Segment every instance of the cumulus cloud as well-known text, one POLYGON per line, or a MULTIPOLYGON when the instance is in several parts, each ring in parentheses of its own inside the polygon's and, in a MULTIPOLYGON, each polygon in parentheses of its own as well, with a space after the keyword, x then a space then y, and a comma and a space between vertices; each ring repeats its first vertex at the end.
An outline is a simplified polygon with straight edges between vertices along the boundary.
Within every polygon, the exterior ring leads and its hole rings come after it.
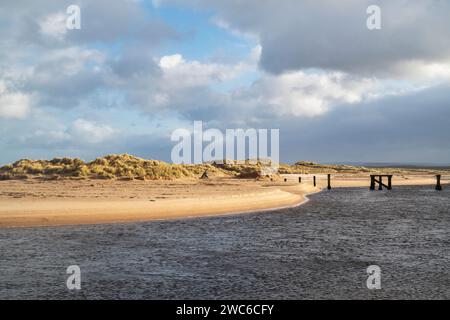
POLYGON ((302 117, 313 117, 322 115, 334 107, 341 105, 358 103, 385 96, 400 93, 393 89, 389 90, 377 79, 354 76, 341 72, 328 72, 317 70, 309 70, 290 72, 276 75, 261 71, 259 78, 250 85, 240 87, 224 92, 219 92, 212 89, 212 85, 235 78, 251 70, 257 71, 255 57, 258 57, 258 50, 254 50, 250 55, 249 60, 232 65, 204 64, 194 61, 187 61, 179 54, 161 57, 159 64, 163 71, 161 90, 165 90, 163 94, 153 95, 150 101, 158 100, 188 118, 200 117, 204 120, 213 121, 223 120, 231 124, 244 116, 256 120, 270 117, 275 119, 287 116, 302 117))
POLYGON ((9 143, 17 145, 26 146, 33 148, 41 148, 50 149, 54 148, 63 149, 69 149, 75 147, 84 147, 89 148, 92 146, 98 146, 105 142, 111 142, 120 132, 108 125, 80 118, 73 121, 68 124, 62 123, 58 123, 58 119, 53 118, 40 115, 35 115, 32 120, 38 123, 30 125, 28 128, 22 128, 21 134, 10 138, 9 143))
POLYGON ((5 94, 0 94, 0 117, 9 118, 19 118, 17 119, 25 118, 29 112, 30 108, 30 101, 29 97, 21 93, 9 93, 5 94))
POLYGON ((87 143, 92 143, 96 144, 112 138, 116 133, 114 129, 107 125, 99 125, 87 120, 83 119, 76 119, 68 130, 72 139, 80 140, 87 143))
POLYGON ((2 28, 0 28, 0 36, 10 38, 12 34, 19 41, 25 41, 31 44, 59 46, 64 44, 77 45, 84 45, 96 43, 108 43, 131 38, 137 41, 149 41, 152 46, 168 38, 175 38, 179 36, 178 32, 160 19, 154 18, 150 20, 143 9, 141 1, 118 0, 114 1, 102 0, 62 0, 58 1, 50 0, 41 0, 37 2, 32 2, 24 0, 3 1, 0 13, 0 21, 2 21, 2 28), (81 9, 81 30, 65 30, 68 15, 65 10, 71 5, 78 5, 81 9), (64 43, 60 41, 48 41, 64 39, 64 43))
POLYGON ((43 35, 51 37, 58 40, 63 40, 64 36, 66 35, 67 31, 66 23, 67 17, 64 13, 60 12, 52 14, 47 16, 41 21, 39 23, 40 30, 43 35))
POLYGON ((304 116, 311 117, 320 115, 328 111, 331 107, 342 104, 351 104, 360 102, 370 97, 370 93, 379 90, 375 81, 369 79, 359 78, 353 78, 350 76, 339 72, 323 73, 321 74, 298 71, 296 72, 286 73, 277 76, 266 74, 252 86, 248 93, 244 93, 244 97, 251 103, 255 104, 255 109, 261 106, 266 106, 271 110, 273 115, 282 116, 304 116))
POLYGON ((196 60, 186 61, 181 54, 173 54, 175 55, 164 56, 159 60, 159 65, 163 71, 163 81, 170 84, 173 87, 179 86, 186 87, 194 87, 214 84, 231 80, 245 72, 255 67, 253 60, 245 61, 234 64, 202 63, 196 60))
POLYGON ((20 92, 16 92, 8 90, 6 84, 0 80, 0 118, 4 118, 21 119, 25 118, 30 112, 30 108, 31 100, 29 96, 20 92))
MULTIPOLYGON (((14 103, 18 106, 14 110, 2 106, 2 115, 15 116, 23 116, 30 110, 30 97, 33 97, 33 106, 44 108, 48 107, 66 109, 77 107, 105 88, 113 88, 116 75, 120 73, 122 82, 129 82, 130 68, 131 64, 123 63, 117 67, 116 61, 122 59, 121 55, 112 54, 108 49, 125 38, 136 46, 140 46, 141 51, 150 53, 161 41, 178 37, 178 33, 159 18, 149 18, 142 9, 141 2, 122 0, 112 2, 103 0, 89 1, 80 0, 75 2, 67 0, 59 1, 43 0, 38 3, 30 3, 19 0, 2 3, 0 37, 0 79, 6 79, 21 91, 3 96, 3 103, 14 103), (73 4, 79 5, 83 14, 81 30, 66 30, 66 8, 73 4)), ((145 71, 149 64, 144 62, 135 68, 145 71)))
POLYGON ((167 70, 176 67, 185 62, 181 54, 176 54, 168 56, 163 56, 160 60, 159 65, 162 69, 167 70))

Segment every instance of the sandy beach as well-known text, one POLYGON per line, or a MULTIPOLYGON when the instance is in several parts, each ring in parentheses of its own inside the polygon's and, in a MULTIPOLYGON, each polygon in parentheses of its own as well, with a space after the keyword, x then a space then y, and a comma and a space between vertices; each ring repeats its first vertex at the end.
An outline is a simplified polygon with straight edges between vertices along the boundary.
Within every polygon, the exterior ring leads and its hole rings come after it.
MULTIPOLYGON (((317 188, 312 185, 312 175, 302 175, 302 183, 298 183, 298 175, 284 175, 282 181, 274 182, 242 179, 216 178, 205 181, 193 180, 158 181, 75 180, 45 181, 35 179, 6 181, 0 181, 0 227, 20 227, 110 223, 182 218, 240 213, 296 206, 301 204, 307 200, 307 195, 319 191, 326 186, 326 175, 317 175, 317 188)), ((369 187, 368 176, 357 176, 335 175, 332 180, 332 187, 369 187)), ((434 184, 436 179, 432 176, 406 176, 393 178, 393 185, 415 185, 434 184)))

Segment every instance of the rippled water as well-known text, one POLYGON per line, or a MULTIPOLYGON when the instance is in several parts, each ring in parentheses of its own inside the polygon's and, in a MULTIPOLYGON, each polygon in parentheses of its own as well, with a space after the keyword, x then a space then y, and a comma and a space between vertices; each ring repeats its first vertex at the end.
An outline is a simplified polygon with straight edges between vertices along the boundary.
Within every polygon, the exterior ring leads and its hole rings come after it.
POLYGON ((336 189, 311 196, 311 201, 301 207, 270 212, 221 217, 127 224, 46 228, 0 229, 0 298, 101 299, 105 298, 186 299, 222 298, 261 299, 319 299, 438 298, 450 299, 450 187, 439 193, 431 187, 399 187, 390 192, 371 192, 365 189, 336 189), (66 268, 70 265, 79 265, 82 272, 82 290, 78 292, 66 290, 66 268), (380 266, 382 271, 382 290, 368 290, 366 286, 366 268, 373 264, 380 266))

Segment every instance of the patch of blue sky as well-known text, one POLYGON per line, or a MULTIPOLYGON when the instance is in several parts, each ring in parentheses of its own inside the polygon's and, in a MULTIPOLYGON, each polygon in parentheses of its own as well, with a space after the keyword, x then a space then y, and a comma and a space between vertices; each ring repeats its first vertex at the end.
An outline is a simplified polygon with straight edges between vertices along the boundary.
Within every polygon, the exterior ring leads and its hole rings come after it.
POLYGON ((197 60, 203 62, 218 60, 226 62, 238 61, 247 57, 252 48, 258 44, 254 41, 248 38, 239 36, 225 29, 218 26, 213 22, 214 12, 210 11, 201 11, 181 7, 165 6, 159 6, 156 8, 149 2, 144 2, 142 5, 150 12, 152 17, 157 17, 163 20, 176 30, 181 34, 181 38, 167 43, 161 51, 161 55, 170 55, 178 53, 182 54, 186 60, 197 60))
MULTIPOLYGON (((148 14, 149 18, 159 18, 176 30, 182 36, 174 41, 169 41, 164 44, 160 51, 160 56, 177 54, 181 54, 185 60, 190 61, 194 60, 205 63, 235 64, 244 61, 248 61, 253 50, 258 44, 255 40, 245 36, 241 36, 228 30, 218 26, 213 20, 215 15, 213 11, 204 10, 202 11, 190 8, 169 6, 169 5, 154 6, 151 1, 143 1, 141 4, 148 14)), ((218 83, 211 85, 211 89, 221 92, 229 91, 237 88, 251 85, 254 81, 260 77, 260 72, 257 70, 248 70, 231 80, 218 83)))

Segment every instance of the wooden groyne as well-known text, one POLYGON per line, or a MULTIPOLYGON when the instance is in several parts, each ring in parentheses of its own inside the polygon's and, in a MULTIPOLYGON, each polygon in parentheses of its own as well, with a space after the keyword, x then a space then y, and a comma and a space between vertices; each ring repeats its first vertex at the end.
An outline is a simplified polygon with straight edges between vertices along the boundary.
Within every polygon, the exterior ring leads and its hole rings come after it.
POLYGON ((376 184, 377 182, 379 186, 378 189, 379 190, 383 190, 383 187, 387 188, 388 190, 392 190, 392 179, 393 175, 370 175, 370 190, 375 190, 376 184), (388 183, 387 185, 383 183, 383 177, 385 177, 388 179, 388 183))

